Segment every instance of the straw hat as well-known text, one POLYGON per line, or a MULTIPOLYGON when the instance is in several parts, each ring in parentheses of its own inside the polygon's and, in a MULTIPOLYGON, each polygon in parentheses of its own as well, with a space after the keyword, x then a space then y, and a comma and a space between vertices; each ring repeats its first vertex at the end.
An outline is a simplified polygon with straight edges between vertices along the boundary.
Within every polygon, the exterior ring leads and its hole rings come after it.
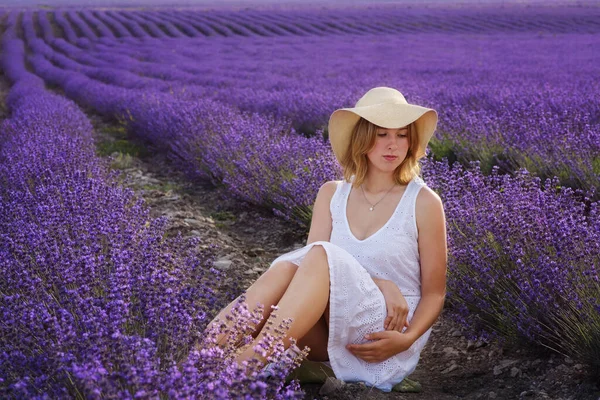
POLYGON ((403 95, 398 90, 387 87, 377 87, 370 90, 358 100, 354 108, 343 108, 334 111, 330 118, 328 128, 330 142, 337 159, 340 163, 349 146, 352 130, 361 117, 378 126, 391 129, 403 127, 415 121, 419 142, 418 158, 425 154, 426 147, 435 130, 438 118, 435 110, 407 103, 403 95))

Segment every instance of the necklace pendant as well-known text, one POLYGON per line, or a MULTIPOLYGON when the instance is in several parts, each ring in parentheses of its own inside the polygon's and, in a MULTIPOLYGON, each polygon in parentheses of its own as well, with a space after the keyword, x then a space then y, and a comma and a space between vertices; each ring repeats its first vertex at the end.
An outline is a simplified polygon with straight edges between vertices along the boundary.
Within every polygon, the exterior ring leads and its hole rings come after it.
POLYGON ((369 210, 369 211, 373 211, 374 209, 374 207, 370 207, 369 210))

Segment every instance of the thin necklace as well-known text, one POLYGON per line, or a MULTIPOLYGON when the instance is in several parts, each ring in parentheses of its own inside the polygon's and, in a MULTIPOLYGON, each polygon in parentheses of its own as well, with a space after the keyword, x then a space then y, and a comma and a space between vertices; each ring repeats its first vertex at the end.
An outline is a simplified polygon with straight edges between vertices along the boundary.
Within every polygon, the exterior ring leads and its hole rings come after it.
POLYGON ((376 205, 380 203, 385 197, 393 188, 395 186, 396 186, 395 184, 387 191, 381 199, 374 204, 371 204, 367 198, 363 188, 363 186, 361 183, 361 190, 365 199, 370 205, 369 211, 373 211, 376 205))

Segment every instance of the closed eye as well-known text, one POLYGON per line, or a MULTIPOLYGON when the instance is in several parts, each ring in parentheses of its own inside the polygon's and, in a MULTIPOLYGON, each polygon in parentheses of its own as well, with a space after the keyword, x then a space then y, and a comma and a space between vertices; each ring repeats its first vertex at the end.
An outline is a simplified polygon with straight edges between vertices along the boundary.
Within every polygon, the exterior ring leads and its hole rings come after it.
MULTIPOLYGON (((407 137, 408 135, 406 131, 402 131, 397 134, 398 137, 407 137)), ((387 136, 387 133, 380 133, 376 136, 383 137, 387 136)))

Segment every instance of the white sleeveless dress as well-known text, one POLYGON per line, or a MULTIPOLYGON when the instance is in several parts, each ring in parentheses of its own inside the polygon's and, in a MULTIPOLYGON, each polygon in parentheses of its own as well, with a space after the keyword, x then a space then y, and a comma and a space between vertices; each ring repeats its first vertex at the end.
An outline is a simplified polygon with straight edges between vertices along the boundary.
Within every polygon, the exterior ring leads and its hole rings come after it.
POLYGON ((419 257, 415 213, 416 198, 419 191, 426 184, 420 177, 414 177, 409 183, 392 216, 382 228, 364 240, 359 240, 351 233, 346 216, 346 206, 352 183, 338 180, 337 188, 331 200, 332 232, 329 241, 316 241, 301 248, 281 255, 272 262, 271 266, 280 261, 291 261, 298 266, 312 246, 321 245, 325 249, 328 259, 330 275, 330 312, 328 350, 331 367, 337 378, 349 382, 362 381, 383 391, 390 391, 392 387, 413 372, 418 362, 421 351, 431 334, 431 327, 407 350, 379 363, 369 363, 354 356, 345 346, 351 343, 365 343, 364 334, 385 330, 383 324, 387 314, 384 296, 370 276, 390 280, 399 287, 409 306, 408 320, 410 321, 419 302, 421 293, 419 257))

